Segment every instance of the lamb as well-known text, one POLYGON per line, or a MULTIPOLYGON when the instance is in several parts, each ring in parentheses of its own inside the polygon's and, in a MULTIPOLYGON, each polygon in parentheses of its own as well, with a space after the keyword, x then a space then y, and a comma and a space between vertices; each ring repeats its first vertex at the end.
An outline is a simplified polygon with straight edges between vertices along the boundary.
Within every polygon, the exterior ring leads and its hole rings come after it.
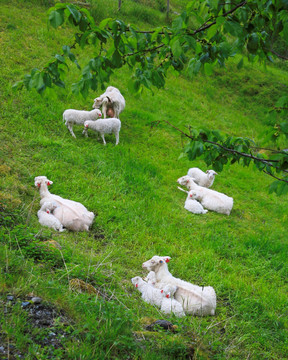
POLYGON ((62 224, 61 223, 52 213, 57 207, 58 205, 54 202, 45 202, 37 213, 38 218, 39 222, 42 226, 46 226, 58 231, 61 232, 65 231, 62 224))
POLYGON ((188 171, 187 175, 193 178, 194 182, 200 186, 207 187, 205 188, 210 188, 212 185, 214 181, 215 177, 215 175, 219 175, 213 170, 207 170, 205 174, 202 170, 201 170, 198 168, 190 168, 188 171))
POLYGON ((178 179, 177 182, 181 185, 186 186, 189 190, 193 190, 198 191, 191 198, 195 200, 196 199, 201 202, 202 206, 207 209, 210 210, 228 215, 229 215, 232 209, 233 205, 233 198, 226 195, 222 193, 197 185, 192 178, 187 175, 178 179))
MULTIPOLYGON (((207 194, 206 192, 201 189, 197 189, 199 190, 190 190, 188 194, 188 195, 191 199, 199 201, 204 207, 208 209, 222 214, 229 215, 230 215, 233 205, 233 198, 226 196, 224 199, 223 196, 218 196, 219 193, 216 192, 212 194, 211 193, 207 194)), ((220 194, 223 195, 225 194, 220 194)))
MULTIPOLYGON (((74 138, 76 138, 76 137, 73 131, 73 125, 83 125, 86 120, 96 120, 100 117, 102 116, 101 111, 98 109, 94 109, 90 111, 89 111, 69 109, 64 111, 63 116, 63 120, 69 131, 74 138)), ((85 128, 82 133, 87 137, 87 132, 85 128)))
POLYGON ((94 108, 100 108, 101 105, 104 117, 105 119, 108 115, 111 117, 119 118, 120 113, 124 110, 125 106, 125 100, 123 96, 118 89, 112 86, 109 86, 104 93, 100 96, 94 99, 93 109, 94 108), (113 110, 112 112, 108 111, 110 114, 107 113, 108 108, 113 110))
POLYGON ((166 314, 170 314, 172 313, 178 317, 182 317, 185 316, 185 311, 184 313, 183 307, 178 301, 172 298, 175 293, 177 289, 177 287, 172 285, 166 285, 161 292, 163 297, 160 310, 164 313, 166 314))
POLYGON ((104 134, 107 134, 114 133, 116 140, 116 144, 114 145, 118 145, 119 141, 119 134, 121 127, 121 122, 119 119, 115 118, 110 118, 106 119, 101 119, 94 121, 85 121, 84 125, 86 129, 90 128, 92 130, 98 132, 101 136, 103 140, 104 145, 106 145, 104 134))
POLYGON ((216 294, 214 289, 210 286, 201 287, 187 282, 175 277, 169 272, 167 264, 171 258, 168 256, 153 256, 151 259, 143 263, 142 266, 146 270, 155 272, 156 280, 155 288, 163 288, 163 284, 177 286, 177 289, 174 296, 177 301, 183 306, 184 311, 188 314, 203 316, 208 315, 214 315, 216 307, 216 294))
POLYGON ((150 271, 145 279, 147 282, 147 283, 152 285, 153 286, 155 285, 156 281, 156 277, 154 272, 152 271, 150 271))
POLYGON ((185 209, 195 214, 204 214, 208 212, 208 210, 205 210, 201 204, 197 201, 193 199, 192 200, 192 195, 188 193, 189 192, 182 189, 183 188, 178 187, 178 189, 186 193, 187 193, 187 197, 184 206, 185 209))
POLYGON ((89 212, 81 203, 66 199, 64 199, 57 195, 51 194, 48 189, 48 186, 53 184, 53 181, 48 180, 46 176, 39 176, 34 178, 35 186, 39 188, 40 196, 41 198, 40 203, 41 207, 45 202, 55 202, 57 206, 53 212, 53 214, 60 222, 64 227, 70 230, 75 231, 88 231, 90 226, 91 226, 95 216, 93 212, 89 212))
POLYGON ((160 289, 154 287, 143 280, 140 276, 137 276, 133 278, 132 277, 131 281, 140 292, 141 292, 143 300, 149 304, 154 305, 160 307, 163 299, 163 297, 160 289))

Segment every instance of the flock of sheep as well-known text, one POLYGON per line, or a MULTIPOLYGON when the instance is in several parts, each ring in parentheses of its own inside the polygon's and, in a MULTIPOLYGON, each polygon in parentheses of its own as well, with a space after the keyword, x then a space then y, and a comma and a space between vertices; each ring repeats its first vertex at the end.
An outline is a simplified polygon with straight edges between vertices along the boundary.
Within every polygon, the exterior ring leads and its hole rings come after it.
MULTIPOLYGON (((164 314, 173 314, 180 317, 190 314, 202 316, 215 314, 216 304, 216 294, 214 289, 210 286, 201 287, 187 282, 172 276, 168 269, 169 256, 154 256, 149 260, 143 263, 142 267, 150 272, 144 281, 139 275, 130 280, 141 293, 143 300, 150 304, 158 306, 164 314)), ((91 226, 95 216, 93 212, 88 211, 85 206, 78 202, 72 201, 50 193, 47 187, 54 183, 45 176, 38 176, 34 178, 35 184, 39 189, 41 199, 40 203, 41 207, 37 213, 40 224, 61 232, 67 229, 73 231, 88 231, 91 226)), ((88 137, 87 129, 95 131, 101 135, 104 145, 106 144, 104 135, 108 133, 114 133, 116 138, 116 146, 119 142, 119 133, 121 126, 119 115, 125 107, 125 99, 117 88, 109 86, 103 94, 95 99, 92 111, 86 111, 70 109, 63 112, 63 120, 74 139, 73 125, 84 125, 83 134, 88 137), (99 119, 102 115, 99 109, 101 107, 105 119, 99 119)), ((187 192, 187 197, 183 208, 195 214, 205 214, 209 210, 224 214, 229 215, 233 206, 233 199, 222 193, 210 189, 217 174, 214 170, 207 170, 206 173, 197 168, 189 168, 187 175, 181 177, 177 180, 178 184, 187 187, 188 191, 178 187, 182 191, 187 192)))
POLYGON ((63 114, 63 120, 69 131, 74 138, 76 137, 73 131, 73 125, 79 125, 84 126, 83 133, 87 138, 88 136, 87 130, 90 129, 101 135, 104 145, 106 144, 104 135, 114 133, 116 140, 116 146, 119 142, 119 134, 121 127, 121 122, 119 118, 120 113, 125 109, 125 99, 117 88, 109 86, 103 94, 95 99, 93 106, 94 110, 89 111, 70 109, 65 110, 63 114), (102 112, 103 110, 104 119, 99 119, 102 115, 99 109, 102 105, 102 112))

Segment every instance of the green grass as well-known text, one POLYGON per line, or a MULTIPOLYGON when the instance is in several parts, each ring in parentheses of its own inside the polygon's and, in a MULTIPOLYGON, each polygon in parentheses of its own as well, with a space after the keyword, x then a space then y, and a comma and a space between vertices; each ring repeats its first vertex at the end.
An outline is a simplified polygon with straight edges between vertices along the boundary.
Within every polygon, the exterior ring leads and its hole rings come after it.
MULTIPOLYGON (((120 144, 116 148, 114 136, 107 136, 105 148, 92 132, 88 139, 81 137, 81 127, 75 127, 76 140, 71 137, 62 121, 62 112, 68 108, 90 109, 97 94, 90 92, 86 100, 61 90, 40 96, 34 92, 12 92, 11 85, 34 67, 41 67, 56 53, 61 53, 61 45, 71 43, 72 36, 68 27, 58 31, 47 28, 46 8, 31 2, 1 2, 1 124, 0 202, 7 205, 1 213, 6 219, 1 218, 2 231, 0 253, 0 296, 3 302, 8 292, 21 297, 33 292, 66 313, 70 320, 63 348, 54 357, 66 359, 183 359, 194 353, 196 359, 286 359, 288 355, 287 332, 287 196, 280 197, 267 193, 271 178, 250 166, 227 165, 215 181, 214 189, 234 197, 234 207, 229 217, 211 212, 204 216, 193 215, 184 210, 185 195, 177 189, 176 179, 186 173, 189 167, 196 166, 206 169, 202 159, 190 163, 186 158, 178 159, 186 140, 166 125, 151 128, 151 122, 164 119, 185 130, 188 125, 218 129, 229 134, 247 136, 260 143, 264 132, 269 128, 266 117, 267 111, 279 96, 287 94, 288 72, 276 67, 265 69, 247 64, 239 71, 233 61, 210 77, 200 76, 192 79, 170 75, 164 88, 153 95, 146 90, 141 98, 130 97, 127 84, 128 69, 117 72, 111 83, 119 88, 126 99, 126 108, 121 117, 120 144), (170 318, 179 328, 175 334, 143 332, 145 323, 162 317, 158 310, 143 302, 129 280, 135 275, 145 275, 140 264, 155 254, 172 256, 169 268, 174 275, 199 285, 210 285, 215 288, 218 300, 216 317, 202 318, 188 316, 182 319, 170 318), (36 214, 39 206, 39 194, 34 185, 34 176, 45 175, 54 182, 50 192, 81 202, 97 215, 90 233, 58 233, 40 227, 36 214), (70 292, 68 280, 76 277, 90 283, 105 295, 104 299, 70 292), (57 254, 40 252, 36 241, 52 238, 61 244, 64 263, 57 254)), ((35 334, 23 331, 30 326, 18 307, 10 314, 1 316, 0 338, 27 354, 27 359, 47 358, 47 351, 35 343, 35 334)), ((79 76, 76 67, 69 75, 71 83, 79 76)), ((82 64, 88 55, 77 49, 82 64)))

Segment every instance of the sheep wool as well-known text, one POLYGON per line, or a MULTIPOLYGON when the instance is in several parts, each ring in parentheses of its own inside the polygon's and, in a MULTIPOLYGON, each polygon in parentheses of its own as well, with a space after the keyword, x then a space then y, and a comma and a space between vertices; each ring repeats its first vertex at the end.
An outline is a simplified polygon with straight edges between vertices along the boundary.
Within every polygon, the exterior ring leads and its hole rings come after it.
POLYGON ((163 298, 162 300, 160 309, 163 313, 167 314, 171 314, 172 312, 176 317, 181 317, 185 316, 185 313, 183 309, 183 306, 176 300, 173 297, 178 287, 170 285, 167 285, 163 288, 162 293, 163 298))
POLYGON ((130 280, 141 293, 142 295, 142 299, 149 304, 158 306, 160 308, 163 297, 160 289, 156 288, 144 281, 141 277, 137 276, 133 278, 130 280))
POLYGON ((208 315, 214 315, 216 307, 216 294, 214 289, 210 286, 201 287, 182 280, 173 276, 169 271, 167 263, 172 259, 168 256, 159 256, 155 255, 149 260, 143 263, 142 266, 146 270, 155 272, 156 280, 155 288, 163 288, 163 284, 167 285, 178 286, 174 296, 174 297, 183 307, 184 311, 188 314, 203 316, 208 315))
POLYGON ((104 145, 106 145, 106 143, 104 135, 113 133, 114 134, 116 139, 116 144, 114 145, 118 145, 119 141, 119 134, 121 127, 121 122, 119 119, 115 118, 109 118, 107 119, 101 119, 94 121, 85 121, 84 125, 86 129, 90 129, 100 134, 102 138, 104 145))
POLYGON ((108 114, 108 109, 113 109, 112 113, 115 114, 112 116, 119 119, 119 117, 120 113, 124 110, 125 106, 125 100, 123 96, 117 87, 109 86, 103 94, 98 97, 94 99, 93 108, 100 108, 102 105, 102 109, 103 113, 105 119, 106 118, 108 114))
POLYGON ((41 207, 37 214, 39 221, 39 222, 42 226, 46 226, 53 229, 58 231, 61 232, 65 231, 60 221, 52 214, 55 209, 57 208, 57 204, 54 202, 45 202, 41 207))
POLYGON ((193 178, 194 182, 200 186, 207 187, 205 188, 210 188, 212 185, 214 181, 215 177, 215 175, 219 175, 213 170, 207 170, 206 173, 201 170, 202 169, 196 168, 190 168, 188 171, 187 175, 193 178))
MULTIPOLYGON (((81 125, 83 126, 85 121, 88 120, 96 120, 100 117, 102 116, 101 111, 98 109, 94 109, 90 111, 68 109, 64 111, 63 116, 63 122, 64 120, 66 126, 73 137, 76 138, 76 137, 73 131, 73 125, 81 125)), ((83 133, 87 138, 88 135, 86 129, 85 130, 84 128, 83 133)))

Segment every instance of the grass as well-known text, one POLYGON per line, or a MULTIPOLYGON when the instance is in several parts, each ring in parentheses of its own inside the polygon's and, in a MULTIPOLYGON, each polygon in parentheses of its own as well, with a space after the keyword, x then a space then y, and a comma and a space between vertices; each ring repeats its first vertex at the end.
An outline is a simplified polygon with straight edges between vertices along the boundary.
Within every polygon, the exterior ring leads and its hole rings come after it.
MULTIPOLYGON (((0 291, 0 306, 4 306, 6 295, 12 293, 20 299, 32 292, 66 313, 69 323, 61 325, 67 335, 63 341, 63 348, 54 351, 54 358, 77 359, 182 359, 192 357, 199 359, 284 359, 288 357, 287 336, 287 196, 279 197, 267 192, 272 179, 251 167, 227 165, 215 181, 215 189, 233 196, 235 205, 229 217, 210 212, 205 216, 192 215, 183 209, 185 195, 177 190, 176 179, 186 173, 189 167, 196 166, 206 169, 202 159, 190 163, 185 157, 178 161, 185 139, 166 125, 151 128, 151 122, 163 119, 184 130, 187 125, 219 129, 230 134, 246 136, 261 142, 263 132, 269 128, 266 118, 267 110, 279 96, 287 94, 287 71, 278 67, 264 69, 247 64, 239 71, 233 61, 209 78, 201 75, 195 78, 169 76, 165 88, 152 94, 146 91, 141 98, 130 97, 127 85, 128 69, 118 71, 111 83, 120 89, 127 101, 121 120, 120 144, 115 148, 113 136, 108 136, 106 148, 91 132, 88 139, 81 137, 81 127, 75 127, 76 141, 71 137, 62 121, 62 112, 68 108, 90 109, 96 94, 91 92, 86 100, 61 90, 41 96, 33 92, 12 92, 11 85, 34 67, 41 67, 56 53, 61 52, 61 45, 71 43, 71 29, 64 27, 62 31, 47 29, 46 8, 34 3, 13 1, 1 4, 1 47, 2 69, 0 77, 1 91, 1 177, 0 200, 1 204, 0 291), (145 275, 140 264, 155 254, 172 256, 169 268, 174 275, 199 285, 212 285, 218 294, 216 317, 199 318, 188 316, 182 319, 167 318, 179 326, 177 333, 145 332, 144 325, 162 316, 155 308, 142 302, 129 280, 136 275, 145 275), (41 228, 36 215, 39 205, 39 194, 34 185, 34 176, 45 175, 54 182, 50 192, 81 202, 97 215, 90 233, 59 233, 41 228), (71 292, 68 280, 78 277, 100 290, 102 297, 71 292), (63 247, 55 255, 39 251, 38 242, 54 239, 63 247)), ((23 315, 19 307, 5 314, 1 312, 1 337, 4 344, 11 343, 29 359, 45 359, 52 355, 37 343, 35 334, 29 331, 29 321, 23 315)), ((69 76, 72 82, 79 75, 74 69, 69 76)), ((87 56, 77 49, 83 63, 87 56)))

